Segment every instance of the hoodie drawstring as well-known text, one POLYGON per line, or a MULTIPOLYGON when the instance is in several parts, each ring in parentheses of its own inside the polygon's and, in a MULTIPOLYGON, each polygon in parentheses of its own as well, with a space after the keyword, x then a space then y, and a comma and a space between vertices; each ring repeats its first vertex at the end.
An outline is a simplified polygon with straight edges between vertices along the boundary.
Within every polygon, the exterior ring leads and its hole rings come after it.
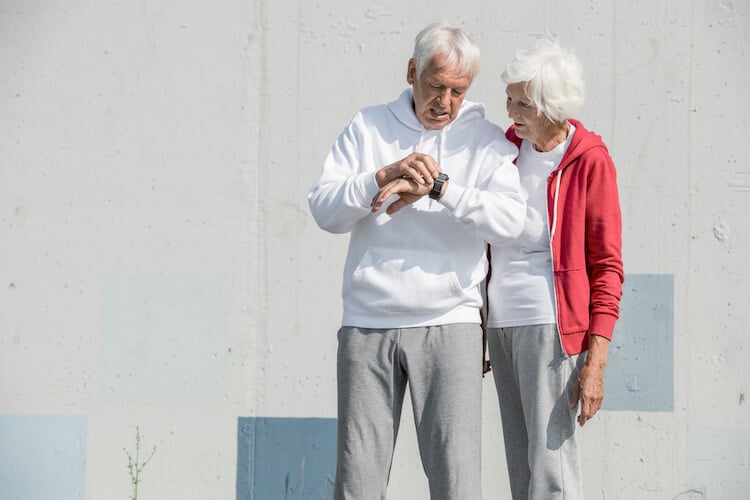
POLYGON ((422 132, 421 134, 420 132, 420 136, 418 144, 415 149, 414 152, 421 152, 424 139, 424 132, 422 132))
POLYGON ((438 137, 438 152, 437 150, 438 156, 437 161, 439 165, 442 165, 442 155, 445 135, 446 131, 446 127, 442 128, 438 137))
POLYGON ((557 171, 555 187, 553 202, 553 206, 552 223, 550 233, 550 244, 556 233, 558 203, 559 197, 559 191, 560 187, 562 170, 557 171))
MULTIPOLYGON (((446 131, 444 127, 440 132, 437 137, 437 154, 436 160, 438 165, 442 165, 442 154, 444 146, 444 139, 446 131)), ((415 149, 414 148, 414 152, 425 153, 422 149, 423 144, 425 135, 423 131, 420 135, 419 141, 415 149)))

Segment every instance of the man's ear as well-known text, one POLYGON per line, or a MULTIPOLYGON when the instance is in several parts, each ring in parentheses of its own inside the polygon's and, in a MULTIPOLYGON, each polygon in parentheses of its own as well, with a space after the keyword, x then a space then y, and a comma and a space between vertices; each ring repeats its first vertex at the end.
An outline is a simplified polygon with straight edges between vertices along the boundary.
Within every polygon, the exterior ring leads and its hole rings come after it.
POLYGON ((413 85, 416 81, 416 63, 415 59, 411 58, 408 63, 407 74, 407 84, 413 85))

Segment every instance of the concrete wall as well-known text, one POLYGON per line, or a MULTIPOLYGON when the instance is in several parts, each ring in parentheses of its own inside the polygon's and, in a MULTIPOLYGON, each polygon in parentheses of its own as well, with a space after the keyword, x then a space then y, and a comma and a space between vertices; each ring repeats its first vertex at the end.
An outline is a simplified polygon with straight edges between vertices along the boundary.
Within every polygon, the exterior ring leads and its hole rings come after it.
MULTIPOLYGON (((112 500, 130 495, 126 450, 134 454, 136 429, 143 435, 143 453, 157 450, 143 472, 138 499, 180 500, 329 498, 335 438, 335 335, 341 311, 339 293, 346 238, 320 232, 308 214, 305 194, 336 135, 357 108, 393 99, 405 85, 405 69, 415 33, 428 22, 442 17, 473 32, 483 51, 483 66, 469 97, 487 103, 491 119, 507 126, 500 72, 514 52, 548 30, 576 49, 585 66, 589 98, 580 119, 605 138, 618 167, 624 221, 625 297, 608 373, 606 409, 581 432, 587 495, 594 499, 736 499, 750 496, 750 400, 747 324, 750 176, 748 36, 750 5, 740 0, 594 2, 448 1, 376 2, 343 1, 198 0, 5 0, 0 3, 0 497, 4 500, 112 500)), ((509 498, 494 387, 485 379, 483 486, 487 500, 509 498)), ((407 407, 395 461, 389 499, 428 499, 407 407)))

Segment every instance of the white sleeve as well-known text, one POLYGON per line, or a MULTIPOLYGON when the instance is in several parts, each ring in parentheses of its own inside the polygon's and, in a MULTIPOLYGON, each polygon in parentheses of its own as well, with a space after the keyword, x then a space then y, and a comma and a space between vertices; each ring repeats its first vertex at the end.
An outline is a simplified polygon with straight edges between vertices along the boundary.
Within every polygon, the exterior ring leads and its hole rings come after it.
POLYGON ((332 233, 348 233, 358 221, 371 213, 370 206, 372 200, 379 188, 375 179, 375 172, 362 170, 360 141, 358 136, 355 117, 340 134, 325 160, 321 176, 308 192, 308 201, 312 215, 321 228, 332 233))
POLYGON ((463 224, 473 226, 474 231, 491 244, 501 244, 517 238, 522 231, 526 215, 526 203, 521 191, 519 175, 517 168, 513 161, 517 154, 515 146, 510 151, 506 144, 499 144, 498 148, 491 149, 485 157, 476 186, 462 186, 449 181, 448 186, 440 201, 450 212, 452 217, 463 224))

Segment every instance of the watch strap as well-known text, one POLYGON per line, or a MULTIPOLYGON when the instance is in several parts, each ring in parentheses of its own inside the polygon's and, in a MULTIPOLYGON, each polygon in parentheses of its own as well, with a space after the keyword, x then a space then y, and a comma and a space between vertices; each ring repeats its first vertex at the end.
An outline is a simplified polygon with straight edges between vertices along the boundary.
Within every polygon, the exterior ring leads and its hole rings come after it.
POLYGON ((445 182, 449 180, 449 178, 447 174, 441 172, 433 182, 433 186, 431 192, 430 190, 429 197, 432 199, 437 200, 440 198, 442 189, 445 182))

